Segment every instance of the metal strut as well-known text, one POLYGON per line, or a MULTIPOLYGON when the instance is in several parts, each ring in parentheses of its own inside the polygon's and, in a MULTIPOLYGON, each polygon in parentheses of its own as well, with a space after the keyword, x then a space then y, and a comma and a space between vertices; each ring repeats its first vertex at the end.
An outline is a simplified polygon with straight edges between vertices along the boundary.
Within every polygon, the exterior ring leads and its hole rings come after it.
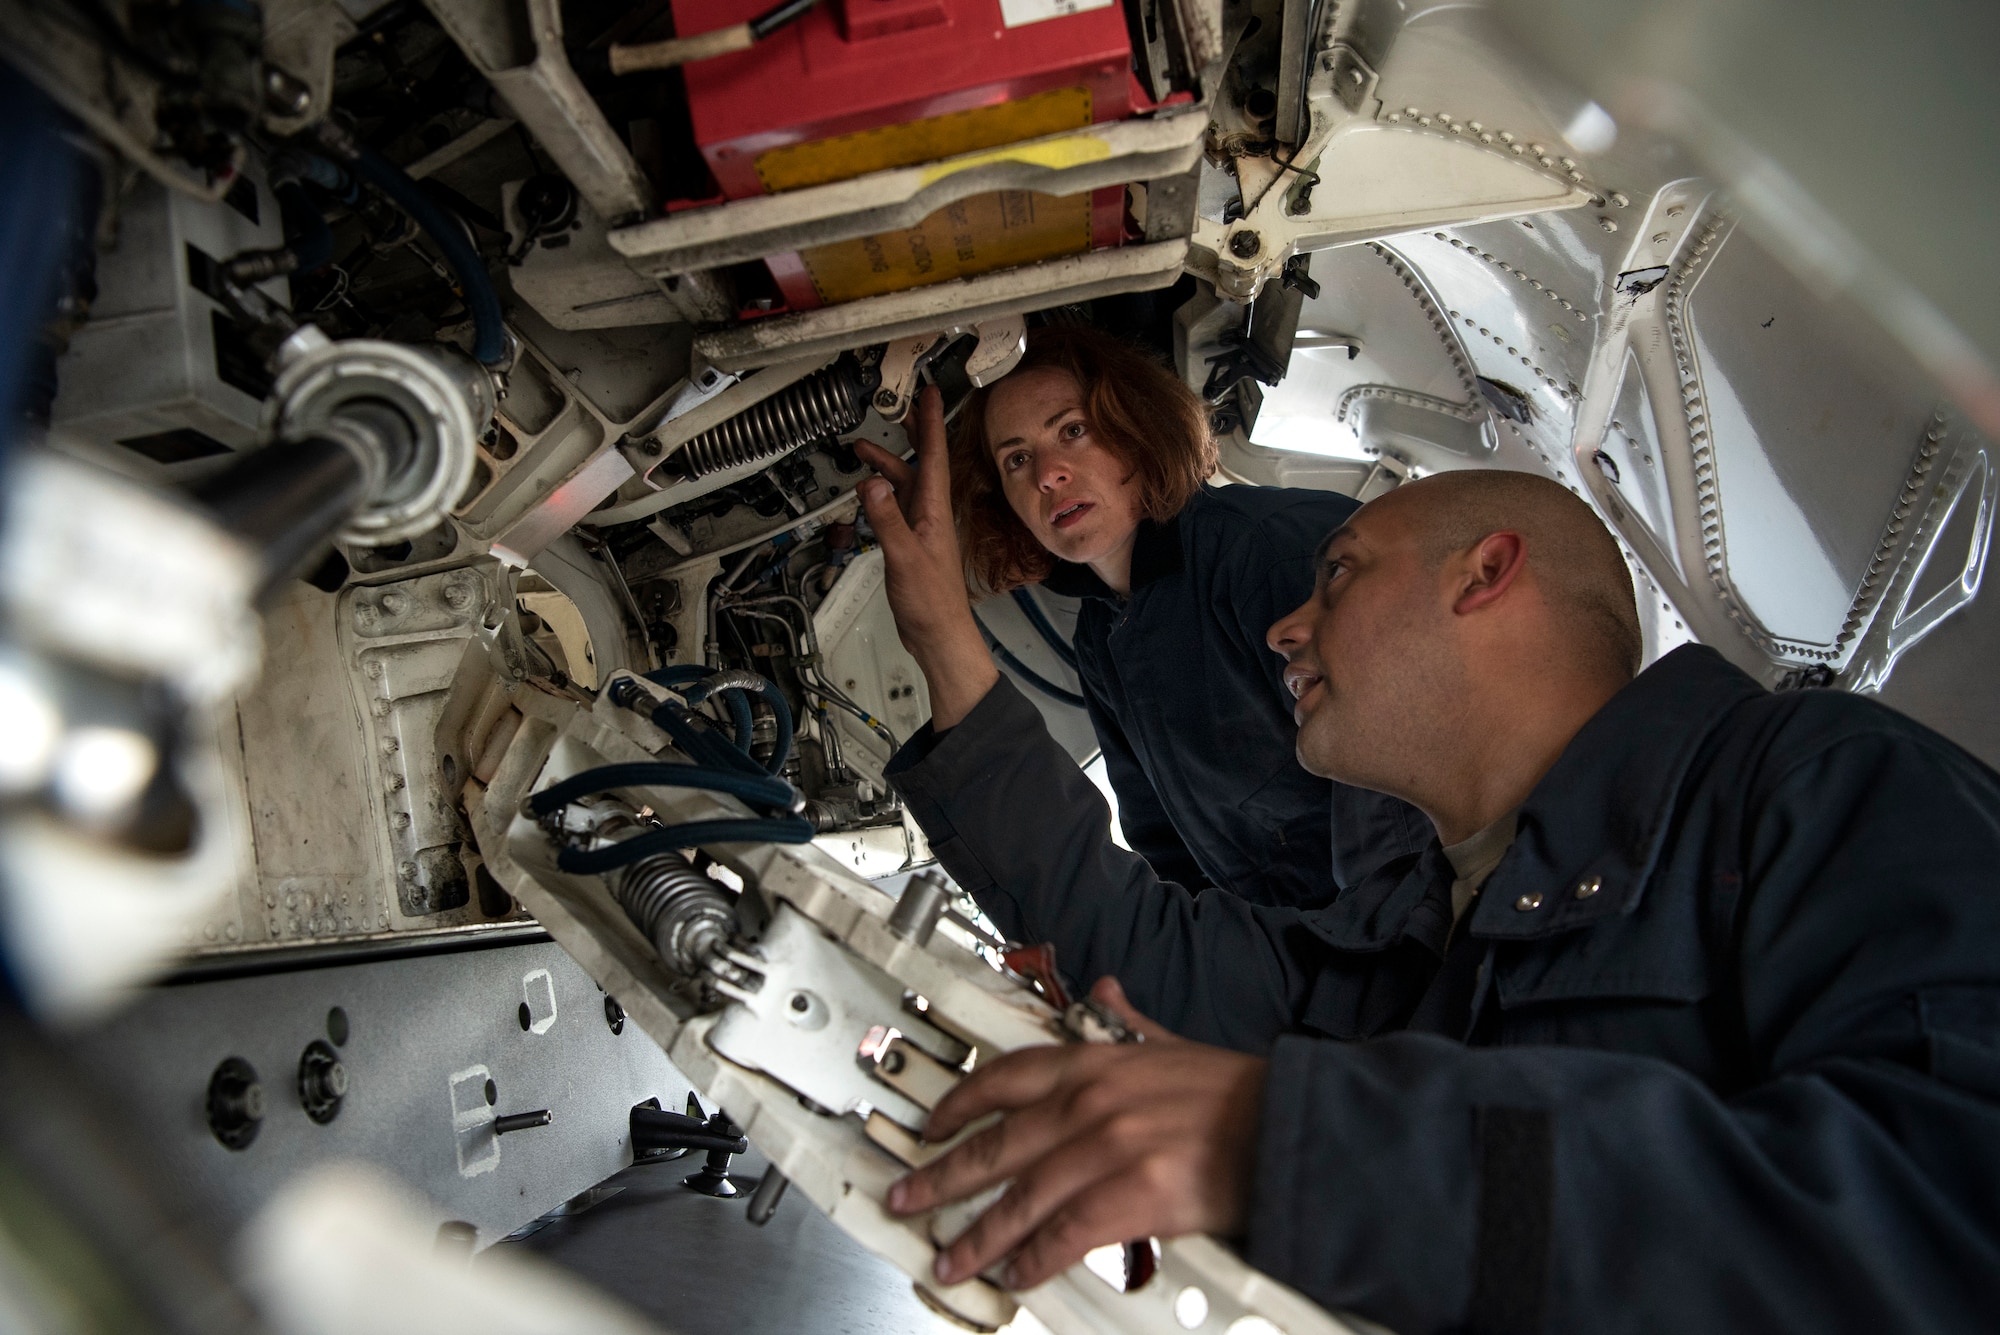
POLYGON ((682 478, 692 480, 720 471, 785 454, 813 442, 837 436, 858 426, 866 414, 868 389, 862 369, 851 357, 844 357, 834 364, 801 380, 689 441, 670 464, 682 478))

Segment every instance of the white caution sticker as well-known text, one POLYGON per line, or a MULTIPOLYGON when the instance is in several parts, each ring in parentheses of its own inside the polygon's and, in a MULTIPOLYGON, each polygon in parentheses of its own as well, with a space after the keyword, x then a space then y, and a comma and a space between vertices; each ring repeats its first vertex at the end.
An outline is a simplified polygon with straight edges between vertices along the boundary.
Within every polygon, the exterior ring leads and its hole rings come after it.
POLYGON ((1107 7, 1112 4, 1114 0, 1000 0, 1004 26, 1012 28, 1107 7))

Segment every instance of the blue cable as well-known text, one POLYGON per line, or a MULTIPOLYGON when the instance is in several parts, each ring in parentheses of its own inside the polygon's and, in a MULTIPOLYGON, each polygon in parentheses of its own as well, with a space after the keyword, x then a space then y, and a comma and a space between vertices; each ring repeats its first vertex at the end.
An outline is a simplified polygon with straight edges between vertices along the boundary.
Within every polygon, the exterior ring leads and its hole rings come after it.
MULTIPOLYGON (((774 712, 776 724, 776 739, 772 757, 767 767, 770 773, 777 773, 790 755, 795 736, 795 725, 790 709, 781 692, 772 681, 759 677, 758 692, 774 712)), ((696 686, 684 696, 692 704, 699 704, 706 698, 711 688, 704 684, 696 686)), ((741 688, 732 688, 727 690, 727 697, 743 698, 741 688)), ((748 753, 747 731, 740 722, 738 730, 746 733, 746 740, 738 745, 748 753)), ((748 702, 743 700, 744 718, 748 713, 748 702)), ((734 715, 736 707, 732 702, 731 708, 734 715)))
POLYGON ((357 174, 396 203, 429 235, 459 281, 464 301, 475 325, 473 357, 486 366, 498 365, 506 360, 507 345, 502 306, 485 264, 459 224, 437 204, 408 175, 368 146, 356 143, 349 164, 357 174))
POLYGON ((616 788, 652 785, 699 789, 729 794, 749 803, 789 810, 798 798, 790 784, 780 779, 663 762, 634 762, 606 765, 583 771, 532 795, 529 806, 536 815, 549 815, 579 797, 616 788))
POLYGON ((696 731, 686 711, 673 701, 660 705, 651 712, 651 720, 671 737, 679 748, 699 763, 716 769, 767 777, 767 772, 744 752, 717 735, 696 731))
POLYGON ((1050 648, 1073 671, 1078 667, 1074 648, 1051 623, 1035 598, 1025 587, 1018 587, 1011 591, 1011 596, 1030 624, 1050 648))
POLYGON ((1051 682, 1030 668, 1001 643, 975 612, 974 620, 992 653, 1006 667, 1022 678, 1025 683, 1050 698, 1076 708, 1084 708, 1086 703, 1083 697, 1051 682))
POLYGON ((558 853, 557 864, 562 871, 578 874, 602 874, 663 851, 720 843, 809 843, 816 833, 811 822, 799 817, 750 819, 722 819, 690 822, 652 830, 600 849, 565 848, 558 853))

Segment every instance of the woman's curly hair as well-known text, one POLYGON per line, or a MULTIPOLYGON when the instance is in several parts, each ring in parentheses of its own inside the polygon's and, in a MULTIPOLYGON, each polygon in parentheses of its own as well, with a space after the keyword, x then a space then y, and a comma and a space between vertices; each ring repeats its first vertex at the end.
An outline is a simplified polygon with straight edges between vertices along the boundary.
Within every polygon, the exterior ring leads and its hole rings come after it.
MULTIPOLYGON (((1114 335, 1086 326, 1053 326, 1030 330, 1024 357, 1011 375, 1044 368, 1066 371, 1081 388, 1083 412, 1093 437, 1137 471, 1143 514, 1159 523, 1178 513, 1217 469, 1218 455, 1204 403, 1175 374, 1148 355, 1114 335)), ((952 491, 970 587, 979 592, 1002 592, 1047 578, 1056 563, 1015 514, 1004 495, 985 420, 993 385, 972 392, 959 415, 951 444, 952 491)))

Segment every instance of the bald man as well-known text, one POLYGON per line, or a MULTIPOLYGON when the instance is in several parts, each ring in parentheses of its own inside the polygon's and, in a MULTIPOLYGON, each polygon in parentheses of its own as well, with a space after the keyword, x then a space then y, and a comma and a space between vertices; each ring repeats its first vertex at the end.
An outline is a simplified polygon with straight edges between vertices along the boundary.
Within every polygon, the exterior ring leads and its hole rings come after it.
POLYGON ((898 505, 884 483, 865 484, 904 638, 931 680, 937 724, 896 758, 895 777, 948 869, 1015 940, 1055 942, 1062 965, 1151 1040, 1137 1046, 1038 1048, 984 1063, 934 1110, 927 1135, 941 1141, 994 1110, 1006 1116, 893 1189, 890 1207, 905 1214, 1013 1184, 937 1261, 947 1283, 984 1272, 1026 1289, 1108 1241, 1200 1231, 1241 1238, 1249 1261, 1314 1298, 1403 1332, 1990 1330, 2000 1298, 2000 777, 1931 732, 1871 702, 1831 691, 1771 695, 1705 647, 1681 648, 1642 673, 1630 580, 1615 545, 1584 504, 1545 478, 1479 471, 1430 477, 1366 506, 1327 541, 1313 598, 1270 630, 1297 701, 1298 759, 1317 774, 1401 796, 1431 816, 1440 841, 1310 912, 1256 908, 1217 890, 1192 897, 1110 842, 1102 803, 970 634, 936 452, 898 505))

